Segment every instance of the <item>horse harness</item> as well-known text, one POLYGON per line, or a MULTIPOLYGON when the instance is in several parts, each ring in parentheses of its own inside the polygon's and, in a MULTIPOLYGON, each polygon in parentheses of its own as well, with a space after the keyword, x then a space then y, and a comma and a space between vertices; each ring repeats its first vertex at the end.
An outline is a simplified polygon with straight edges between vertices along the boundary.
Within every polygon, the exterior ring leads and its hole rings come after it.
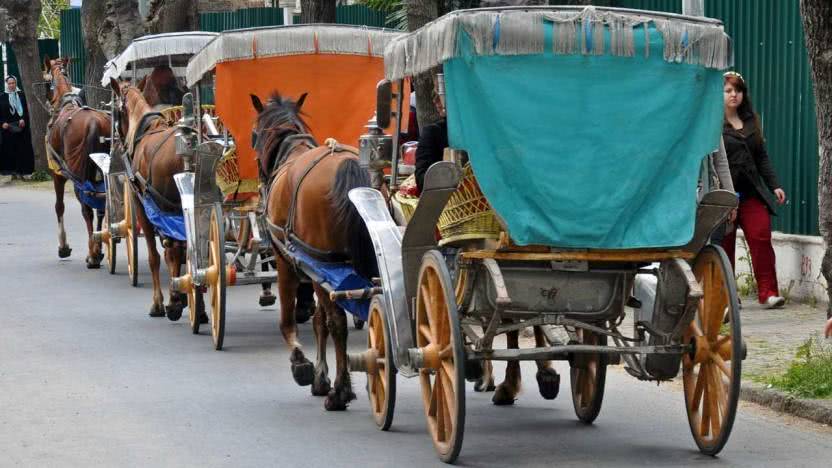
POLYGON ((83 185, 83 180, 71 171, 62 155, 57 152, 52 146, 49 140, 49 134, 66 106, 73 103, 79 107, 75 109, 74 108, 58 128, 61 141, 63 141, 66 128, 76 114, 82 111, 92 111, 96 113, 103 113, 96 109, 81 105, 80 100, 76 94, 72 93, 67 93, 61 99, 60 104, 56 111, 52 112, 52 116, 47 125, 47 134, 45 138, 45 142, 48 156, 58 167, 58 173, 62 176, 70 180, 76 187, 83 185))
POLYGON ((148 159, 148 175, 147 179, 137 172, 133 171, 131 162, 133 158, 132 153, 144 137, 161 133, 171 129, 168 127, 150 130, 150 126, 157 120, 164 117, 160 112, 148 112, 143 115, 139 121, 138 128, 131 141, 130 150, 122 153, 128 178, 133 184, 137 191, 143 194, 147 192, 164 211, 173 212, 177 212, 181 211, 181 207, 170 200, 152 186, 152 161, 160 149, 170 138, 175 132, 171 131, 158 143, 153 147, 152 151, 146 152, 148 159))
MULTIPOLYGON (((342 263, 349 262, 350 258, 348 254, 344 252, 325 251, 314 247, 300 239, 294 232, 298 196, 303 182, 315 167, 324 159, 337 153, 346 152, 357 155, 354 151, 345 146, 341 145, 334 139, 330 138, 324 143, 330 148, 306 166, 293 189, 285 226, 279 226, 271 222, 267 212, 265 218, 274 243, 283 256, 297 269, 297 263, 294 256, 289 253, 299 248, 318 260, 329 263, 342 263)), ((293 148, 301 143, 315 143, 310 135, 293 135, 282 142, 278 152, 277 162, 271 173, 271 178, 277 178, 291 167, 291 163, 280 164, 286 159, 293 148), (283 145, 290 138, 297 143, 283 145)))

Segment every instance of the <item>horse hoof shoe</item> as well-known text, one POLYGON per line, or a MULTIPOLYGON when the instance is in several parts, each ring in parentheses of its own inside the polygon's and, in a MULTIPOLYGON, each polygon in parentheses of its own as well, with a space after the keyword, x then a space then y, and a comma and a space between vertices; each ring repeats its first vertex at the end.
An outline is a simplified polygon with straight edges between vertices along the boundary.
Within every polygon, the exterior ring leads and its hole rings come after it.
POLYGON ((167 318, 171 321, 177 321, 181 318, 183 311, 181 306, 166 306, 166 314, 167 318))
POLYGON ((261 295, 259 299, 259 304, 261 307, 265 307, 274 305, 276 301, 276 296, 270 294, 268 295, 261 295))
POLYGON ((58 254, 61 259, 70 257, 72 250, 70 247, 59 247, 58 254))
POLYGON ((307 361, 297 364, 292 364, 291 367, 292 374, 294 379, 299 386, 303 386, 312 385, 314 378, 314 367, 312 363, 307 361))

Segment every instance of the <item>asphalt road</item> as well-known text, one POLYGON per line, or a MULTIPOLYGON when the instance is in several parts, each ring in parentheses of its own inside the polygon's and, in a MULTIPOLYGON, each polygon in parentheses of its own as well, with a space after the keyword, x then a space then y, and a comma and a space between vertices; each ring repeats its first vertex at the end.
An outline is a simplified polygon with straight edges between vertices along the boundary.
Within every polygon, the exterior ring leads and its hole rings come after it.
MULTIPOLYGON (((148 269, 142 257, 140 288, 130 288, 123 261, 116 275, 84 268, 85 237, 78 203, 68 194, 67 227, 73 257, 63 261, 57 258, 57 240, 51 191, 0 187, 0 466, 439 466, 426 430, 417 381, 400 379, 397 412, 391 432, 377 432, 369 414, 363 376, 355 374, 354 385, 359 398, 346 412, 330 413, 323 410, 323 400, 296 386, 289 375, 288 357, 278 332, 276 308, 258 308, 256 286, 230 289, 225 351, 213 352, 209 335, 191 336, 185 319, 179 322, 149 318, 150 290, 148 269)), ((460 466, 830 466, 832 455, 832 429, 786 418, 750 405, 742 405, 729 444, 717 459, 700 455, 690 435, 679 386, 637 382, 618 369, 610 372, 602 414, 592 427, 579 424, 573 415, 566 376, 558 399, 549 403, 538 396, 532 368, 524 368, 528 387, 513 407, 494 407, 488 394, 475 394, 468 385, 466 435, 460 466)), ((314 349, 310 324, 301 325, 301 337, 309 353, 314 349)), ((351 332, 353 351, 365 340, 364 332, 351 332)))

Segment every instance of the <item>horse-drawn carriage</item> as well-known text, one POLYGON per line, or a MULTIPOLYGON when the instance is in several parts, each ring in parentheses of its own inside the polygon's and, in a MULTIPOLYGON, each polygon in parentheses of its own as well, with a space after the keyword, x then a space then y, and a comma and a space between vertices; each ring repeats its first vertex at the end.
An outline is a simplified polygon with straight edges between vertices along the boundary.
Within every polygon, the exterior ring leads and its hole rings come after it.
MULTIPOLYGON (((144 36, 135 40, 119 55, 106 64, 101 82, 103 86, 110 87, 111 79, 128 81, 140 87, 150 105, 171 124, 176 121, 181 113, 181 99, 184 92, 183 79, 186 65, 191 56, 203 48, 217 34, 209 32, 186 32, 144 36)), ((115 274, 117 254, 116 245, 125 238, 128 274, 132 286, 138 286, 138 239, 140 231, 130 195, 132 175, 130 169, 130 156, 125 150, 126 142, 122 141, 116 128, 120 122, 112 119, 112 141, 110 154, 97 154, 92 157, 105 173, 106 189, 105 225, 103 230, 96 233, 96 238, 104 242, 109 272, 115 274)), ((112 103, 117 100, 114 91, 112 103)))
MULTIPOLYGON (((200 134, 194 139, 183 136, 181 145, 192 148, 192 154, 186 154, 189 170, 175 177, 182 198, 187 230, 187 274, 173 280, 174 287, 187 294, 192 312, 200 306, 202 292, 210 296, 208 316, 215 349, 222 348, 226 311, 226 287, 230 285, 269 283, 280 280, 275 272, 266 272, 266 266, 275 261, 269 225, 265 218, 268 169, 258 165, 253 141, 248 141, 259 112, 250 103, 263 104, 257 96, 268 96, 276 91, 297 99, 311 125, 311 131, 303 138, 309 142, 333 138, 341 142, 357 143, 363 126, 374 110, 376 83, 383 78, 382 48, 397 33, 371 28, 334 25, 300 25, 225 31, 191 59, 187 71, 188 86, 195 90, 195 109, 202 100, 201 90, 213 88, 217 113, 234 139, 231 143, 209 139, 200 134)), ((186 133, 196 120, 187 105, 181 129, 186 133)), ((303 304, 300 296, 297 305, 298 321, 309 316, 304 308, 314 308, 314 303, 303 304)), ((315 271, 299 266, 307 276, 320 280, 315 271)), ((363 326, 361 312, 353 311, 356 326, 363 326)), ((195 333, 200 325, 191 312, 191 323, 195 333)))
MULTIPOLYGON (((718 147, 722 116, 722 70, 731 64, 731 46, 720 22, 705 18, 642 11, 585 7, 542 7, 468 10, 451 13, 406 36, 394 39, 385 51, 386 76, 393 84, 441 65, 444 69, 441 92, 446 102, 449 147, 444 160, 429 168, 418 205, 403 233, 391 216, 387 197, 373 188, 355 188, 349 195, 368 227, 379 261, 381 293, 372 298, 368 321, 368 351, 350 355, 350 368, 367 372, 371 408, 377 425, 385 431, 393 420, 396 376, 419 377, 428 429, 440 459, 452 463, 460 453, 465 423, 465 379, 481 379, 491 360, 507 361, 506 381, 496 388, 494 403, 511 405, 519 388, 519 360, 537 361, 540 393, 547 399, 556 397, 560 378, 548 362, 559 359, 569 362, 571 395, 577 418, 589 424, 599 415, 605 388, 606 365, 624 360, 628 372, 640 380, 667 381, 682 373, 685 404, 693 437, 702 452, 716 455, 726 443, 735 417, 744 349, 734 275, 722 249, 707 242, 737 203, 735 194, 722 190, 702 191, 698 180, 703 158, 718 147), (631 295, 636 274, 657 275, 658 289, 654 307, 648 311, 631 295), (480 219, 483 214, 494 217, 499 232, 469 230, 440 249, 435 231, 461 233, 459 224, 480 219), (518 331, 535 328, 535 345, 518 350, 518 331), (632 313, 633 333, 624 333, 618 326, 632 313), (506 334, 508 349, 496 349, 502 334, 506 334)), ((361 142, 397 168, 399 148, 385 155, 383 138, 377 136, 361 142)), ((381 85, 377 119, 385 126, 389 113, 387 85, 381 85)))

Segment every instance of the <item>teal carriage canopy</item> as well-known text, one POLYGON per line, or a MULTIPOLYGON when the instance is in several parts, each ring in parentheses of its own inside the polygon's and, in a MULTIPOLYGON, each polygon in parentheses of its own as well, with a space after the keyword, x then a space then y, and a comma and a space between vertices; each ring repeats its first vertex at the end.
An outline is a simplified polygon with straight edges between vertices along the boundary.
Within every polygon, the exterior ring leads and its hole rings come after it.
POLYGON ((703 157, 717 148, 722 124, 722 69, 730 63, 730 44, 718 21, 619 10, 586 9, 474 10, 447 16, 394 43, 386 51, 387 76, 393 79, 418 73, 444 62, 450 146, 467 151, 483 193, 506 225, 513 240, 520 245, 539 244, 571 248, 652 248, 682 246, 693 237, 699 169, 703 157), (418 43, 430 40, 442 45, 425 55, 419 52, 418 43))

